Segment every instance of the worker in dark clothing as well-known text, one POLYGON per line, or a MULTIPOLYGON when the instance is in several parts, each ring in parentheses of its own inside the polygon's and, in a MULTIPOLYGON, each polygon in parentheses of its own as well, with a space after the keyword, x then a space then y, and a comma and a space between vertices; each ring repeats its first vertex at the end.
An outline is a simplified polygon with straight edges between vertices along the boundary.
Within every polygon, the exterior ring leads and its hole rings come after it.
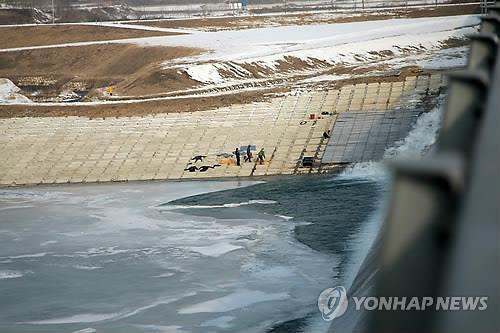
POLYGON ((261 166, 264 162, 265 156, 265 152, 263 147, 259 152, 258 155, 258 159, 260 165, 261 163, 261 166))
POLYGON ((331 132, 329 129, 327 132, 326 130, 323 134, 323 137, 325 140, 329 138, 330 138, 331 132))
POLYGON ((236 157, 237 166, 240 166, 241 165, 240 158, 240 152, 239 148, 236 148, 235 152, 234 153, 236 157))
POLYGON ((245 161, 247 162, 251 162, 252 156, 251 149, 251 145, 248 145, 247 147, 245 161))

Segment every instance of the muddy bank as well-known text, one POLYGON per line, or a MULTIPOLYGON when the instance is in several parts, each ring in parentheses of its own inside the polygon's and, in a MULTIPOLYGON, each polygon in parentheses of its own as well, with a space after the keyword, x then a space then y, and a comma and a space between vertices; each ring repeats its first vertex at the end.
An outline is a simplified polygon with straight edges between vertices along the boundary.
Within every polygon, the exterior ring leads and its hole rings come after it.
POLYGON ((32 100, 42 100, 49 97, 54 97, 66 90, 74 91, 75 87, 80 91, 86 91, 89 96, 95 96, 100 93, 95 90, 112 85, 116 86, 115 93, 123 95, 151 93, 190 88, 198 83, 178 73, 167 70, 161 70, 161 64, 166 61, 198 54, 202 50, 180 47, 142 47, 130 44, 100 44, 94 45, 72 47, 39 49, 0 53, 0 77, 8 78, 21 88, 32 100))
POLYGON ((0 105, 0 118, 29 117, 55 117, 78 116, 93 118, 122 117, 142 116, 161 113, 189 112, 200 111, 233 105, 234 104, 244 104, 254 102, 268 100, 270 91, 257 91, 259 92, 232 93, 228 95, 168 100, 136 102, 132 103, 105 104, 87 105, 68 105, 64 106, 42 105, 0 105))
POLYGON ((82 42, 97 41, 103 41, 123 39, 175 35, 180 33, 117 28, 102 26, 78 25, 36 25, 38 26, 0 27, 0 44, 2 49, 35 46, 54 45, 58 44, 82 42))

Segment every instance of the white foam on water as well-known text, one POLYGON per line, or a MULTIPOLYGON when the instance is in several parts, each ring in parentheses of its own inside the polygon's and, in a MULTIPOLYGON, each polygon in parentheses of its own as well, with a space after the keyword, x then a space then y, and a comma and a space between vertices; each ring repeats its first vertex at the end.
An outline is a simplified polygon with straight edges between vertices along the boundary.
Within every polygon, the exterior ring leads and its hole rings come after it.
MULTIPOLYGON (((405 158, 410 158, 414 159, 419 158, 426 154, 430 147, 435 144, 438 132, 441 124, 442 112, 441 103, 437 103, 439 105, 429 112, 422 114, 417 120, 413 126, 407 137, 385 151, 383 159, 387 160, 405 158)), ((350 245, 353 249, 353 253, 346 266, 345 279, 345 287, 349 289, 355 278, 365 258, 372 246, 380 229, 385 213, 386 205, 386 198, 382 198, 380 202, 376 205, 377 209, 369 215, 367 223, 363 224, 363 229, 352 239, 350 245)), ((335 179, 348 180, 364 180, 386 184, 390 176, 385 168, 383 162, 363 162, 352 165, 347 168, 335 179)), ((319 315, 309 319, 305 331, 309 333, 325 333, 329 331, 330 324, 325 322, 319 315)))
POLYGON ((9 270, 0 270, 0 280, 13 279, 19 278, 24 276, 24 274, 23 273, 19 271, 9 270))
MULTIPOLYGON (((435 108, 420 115, 405 139, 397 142, 391 147, 387 149, 384 154, 384 160, 403 159, 412 159, 419 158, 426 154, 435 143, 441 123, 442 113, 442 99, 435 108)), ((383 182, 388 180, 389 176, 383 162, 360 162, 352 165, 346 168, 336 179, 364 179, 374 181, 379 181, 383 182)))
POLYGON ((346 168, 336 179, 348 180, 352 179, 359 180, 380 181, 387 178, 387 172, 383 164, 379 162, 369 161, 371 162, 362 162, 351 165, 346 168))
POLYGON ((265 293, 261 291, 253 290, 240 290, 229 295, 211 300, 182 308, 177 312, 180 314, 209 313, 215 312, 217 313, 226 312, 245 307, 256 303, 273 301, 286 300, 291 296, 287 293, 265 293))
POLYGON ((133 325, 139 328, 145 329, 149 332, 154 333, 188 333, 188 331, 182 329, 182 326, 174 325, 133 325))
POLYGON ((0 259, 23 259, 40 258, 45 256, 49 253, 45 252, 40 253, 26 254, 21 255, 17 255, 4 257, 0 257, 0 259))
POLYGON ((46 241, 41 243, 40 244, 41 247, 46 246, 57 243, 57 241, 55 240, 48 240, 50 241, 46 241))
POLYGON ((158 210, 170 210, 191 209, 202 209, 225 208, 235 208, 243 206, 260 204, 267 205, 275 204, 278 202, 271 200, 266 200, 260 199, 262 200, 250 200, 245 202, 235 203, 229 203, 218 205, 168 205, 157 207, 158 210))
POLYGON ((33 208, 34 206, 29 205, 25 205, 23 206, 8 206, 0 207, 0 211, 4 210, 21 209, 33 208))
POLYGON ((79 265, 75 265, 73 266, 75 269, 82 270, 87 270, 89 271, 101 269, 104 267, 98 266, 93 266, 79 265))
POLYGON ((275 216, 288 221, 289 220, 295 219, 294 218, 294 217, 283 215, 275 215, 275 216))
POLYGON ((73 333, 95 333, 97 330, 93 328, 86 328, 81 330, 75 331, 71 332, 73 333))
POLYGON ((79 323, 91 323, 100 322, 112 319, 120 316, 120 313, 97 314, 93 313, 81 313, 83 314, 78 314, 71 316, 54 318, 42 320, 35 321, 19 322, 19 324, 44 325, 68 324, 79 323))
POLYGON ((386 150, 384 157, 385 159, 404 158, 418 158, 425 154, 431 146, 435 144, 438 132, 441 126, 442 110, 439 105, 429 112, 423 113, 417 120, 412 129, 404 140, 398 142, 392 147, 386 150))
POLYGON ((79 251, 75 253, 77 255, 88 258, 99 256, 113 256, 113 255, 129 253, 131 251, 128 249, 117 249, 115 245, 111 247, 107 247, 91 248, 85 251, 79 251))
POLYGON ((157 275, 153 276, 153 278, 164 278, 171 277, 175 275, 175 273, 171 272, 166 272, 168 273, 164 273, 157 275))
MULTIPOLYGON (((429 112, 422 114, 418 119, 405 139, 398 142, 392 147, 388 148, 384 154, 384 160, 408 158, 416 159, 422 157, 429 149, 435 143, 441 122, 442 112, 441 103, 437 103, 439 105, 429 112)), ((370 248, 374 240, 373 235, 377 234, 384 215, 384 199, 377 205, 378 209, 370 215, 369 220, 365 225, 366 230, 362 231, 357 235, 360 246, 354 255, 356 264, 348 269, 347 280, 352 281, 360 266, 364 257, 370 248)), ((383 162, 364 162, 362 163, 357 163, 347 168, 339 177, 341 179, 366 179, 379 182, 388 182, 389 174, 385 168, 383 162)))

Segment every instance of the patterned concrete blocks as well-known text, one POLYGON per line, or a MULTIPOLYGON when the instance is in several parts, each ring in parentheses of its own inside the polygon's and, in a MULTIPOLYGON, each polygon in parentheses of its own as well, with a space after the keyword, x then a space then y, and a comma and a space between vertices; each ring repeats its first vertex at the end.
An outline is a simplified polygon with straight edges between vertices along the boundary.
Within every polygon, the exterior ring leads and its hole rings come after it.
MULTIPOLYGON (((403 82, 387 82, 352 85, 326 91, 311 91, 273 99, 269 102, 240 105, 199 112, 160 114, 154 116, 122 118, 88 119, 81 117, 51 118, 17 118, 0 120, 0 185, 41 184, 123 181, 162 179, 192 179, 222 177, 240 177, 319 172, 324 171, 317 165, 306 168, 301 167, 302 157, 310 156, 319 161, 328 151, 323 133, 335 125, 338 113, 378 112, 396 109, 417 103, 417 94, 436 93, 445 82, 441 75, 423 75, 418 77, 409 77, 403 82), (234 165, 230 158, 223 158, 221 154, 231 154, 234 148, 253 144, 266 150, 266 160, 263 165, 243 162, 241 167, 234 165), (194 163, 190 160, 195 155, 207 156, 204 160, 194 163), (314 119, 309 119, 310 114, 314 114, 314 119), (188 167, 196 167, 193 172, 188 167)), ((254 150, 254 162, 257 154, 254 150)))
POLYGON ((420 112, 411 110, 400 110, 387 112, 345 113, 339 116, 336 123, 322 160, 323 163, 338 164, 378 160, 382 159, 385 150, 397 141, 402 139, 406 136, 415 120, 420 112))

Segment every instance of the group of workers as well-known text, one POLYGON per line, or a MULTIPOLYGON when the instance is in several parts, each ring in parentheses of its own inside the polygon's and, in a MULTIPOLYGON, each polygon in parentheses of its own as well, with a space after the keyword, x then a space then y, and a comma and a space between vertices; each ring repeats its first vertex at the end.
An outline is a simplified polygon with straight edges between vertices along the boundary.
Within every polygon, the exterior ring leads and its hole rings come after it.
MULTIPOLYGON (((244 158, 245 163, 246 162, 252 162, 252 158, 253 156, 251 150, 252 146, 248 145, 246 150, 246 154, 244 158)), ((257 160, 259 164, 263 164, 264 162, 265 156, 266 158, 264 148, 263 148, 258 152, 257 156, 257 160)), ((237 166, 241 166, 241 152, 239 148, 235 148, 237 149, 233 152, 236 158, 236 164, 237 166)))
MULTIPOLYGON (((208 166, 202 166, 199 168, 193 165, 197 162, 203 162, 205 155, 195 155, 191 160, 192 162, 187 165, 191 165, 185 171, 196 172, 196 171, 205 172, 211 168, 213 169, 222 165, 216 164, 208 166)), ((253 155, 252 152, 252 146, 255 150, 255 146, 248 145, 246 148, 246 154, 244 154, 244 162, 252 162, 253 155)), ((240 148, 236 148, 232 154, 236 157, 236 165, 241 167, 241 156, 242 152, 240 148)), ((264 148, 260 148, 262 149, 257 153, 257 162, 261 165, 263 164, 266 157, 264 148)), ((330 130, 323 132, 323 139, 329 139, 331 136, 331 131, 330 130)), ((231 154, 226 153, 217 155, 219 157, 230 158, 231 154)))

